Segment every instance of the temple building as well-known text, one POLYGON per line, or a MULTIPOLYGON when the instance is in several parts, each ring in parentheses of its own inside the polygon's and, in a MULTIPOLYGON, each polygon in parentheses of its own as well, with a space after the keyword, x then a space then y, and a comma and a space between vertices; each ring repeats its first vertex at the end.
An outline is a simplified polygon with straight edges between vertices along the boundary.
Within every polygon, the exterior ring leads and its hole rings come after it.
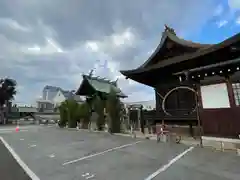
POLYGON ((104 78, 98 77, 94 77, 91 73, 88 75, 84 75, 82 76, 83 78, 82 82, 76 92, 76 95, 90 97, 96 94, 97 92, 101 97, 105 98, 103 97, 108 94, 112 91, 114 91, 118 97, 119 96, 121 98, 125 98, 127 97, 121 90, 118 86, 117 84, 117 80, 115 81, 111 81, 104 78))
POLYGON ((240 33, 233 36, 217 44, 204 44, 196 43, 179 38, 171 27, 165 26, 160 43, 149 59, 138 68, 131 70, 125 70, 119 71, 128 78, 151 87, 155 88, 156 106, 156 110, 146 117, 155 122, 159 122, 163 121, 170 124, 192 124, 201 126, 202 131, 202 135, 206 136, 238 138, 240 131, 240 55, 240 33))

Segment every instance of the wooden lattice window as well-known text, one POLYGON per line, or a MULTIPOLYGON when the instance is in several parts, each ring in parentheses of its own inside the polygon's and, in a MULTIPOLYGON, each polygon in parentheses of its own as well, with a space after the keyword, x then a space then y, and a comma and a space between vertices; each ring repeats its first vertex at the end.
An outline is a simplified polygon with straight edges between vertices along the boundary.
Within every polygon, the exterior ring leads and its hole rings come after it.
POLYGON ((236 105, 239 106, 240 104, 240 83, 235 83, 233 84, 232 85, 233 90, 234 94, 234 97, 236 105))

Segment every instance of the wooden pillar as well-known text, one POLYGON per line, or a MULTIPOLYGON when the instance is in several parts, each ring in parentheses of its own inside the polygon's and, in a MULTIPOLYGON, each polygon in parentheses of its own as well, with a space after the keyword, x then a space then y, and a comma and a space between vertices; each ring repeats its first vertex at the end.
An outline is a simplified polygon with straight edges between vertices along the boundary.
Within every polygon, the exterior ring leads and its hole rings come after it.
POLYGON ((141 106, 140 109, 140 122, 141 132, 144 134, 145 133, 144 128, 144 123, 143 110, 143 106, 141 106))
POLYGON ((226 83, 228 92, 229 101, 230 103, 230 107, 236 107, 236 101, 235 103, 234 93, 232 85, 232 83, 229 77, 227 75, 226 79, 226 83))
POLYGON ((196 90, 198 97, 198 101, 199 105, 198 103, 199 107, 199 110, 202 110, 203 108, 203 104, 201 92, 201 86, 199 82, 196 86, 196 90))
POLYGON ((202 107, 201 92, 200 83, 196 85, 195 90, 196 91, 195 95, 196 93, 195 97, 196 109, 196 113, 198 124, 198 128, 200 139, 200 147, 203 147, 202 139, 203 131, 202 123, 201 121, 200 110, 202 107))
MULTIPOLYGON (((163 89, 159 89, 158 87, 156 88, 155 89, 156 104, 155 119, 151 122, 151 126, 154 126, 154 129, 155 129, 158 119, 159 120, 158 118, 160 117, 160 111, 162 114, 162 101, 164 97, 160 94, 162 90, 163 89)), ((154 131, 153 129, 153 133, 155 133, 155 130, 154 131)), ((161 120, 164 121, 164 119, 161 120)))

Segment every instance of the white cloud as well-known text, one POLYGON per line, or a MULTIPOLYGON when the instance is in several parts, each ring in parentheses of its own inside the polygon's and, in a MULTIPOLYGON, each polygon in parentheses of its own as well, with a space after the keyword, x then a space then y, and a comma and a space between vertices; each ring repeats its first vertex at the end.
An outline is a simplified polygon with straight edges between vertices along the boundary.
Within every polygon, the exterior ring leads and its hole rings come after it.
POLYGON ((38 55, 42 55, 58 53, 62 53, 64 52, 60 47, 57 42, 56 42, 51 38, 46 38, 46 42, 45 45, 41 46, 39 45, 35 45, 28 47, 23 47, 21 48, 21 52, 26 53, 24 54, 38 55))
POLYGON ((26 32, 31 32, 31 28, 29 26, 25 26, 20 24, 16 21, 10 18, 0 18, 0 25, 7 26, 10 28, 14 29, 15 30, 26 32))
POLYGON ((155 95, 153 89, 146 91, 146 89, 142 90, 139 89, 139 90, 128 94, 128 98, 123 101, 128 102, 137 102, 149 100, 153 100, 155 99, 155 95))
POLYGON ((112 54, 115 52, 122 52, 121 50, 127 49, 128 48, 135 45, 136 41, 137 41, 136 36, 131 28, 122 28, 122 31, 115 31, 111 34, 108 36, 102 37, 102 38, 89 41, 87 40, 85 43, 85 48, 91 52, 94 52, 100 54, 105 54, 105 56, 108 56, 108 54, 112 54))
POLYGON ((221 4, 219 4, 216 8, 214 12, 214 16, 218 16, 222 15, 222 14, 224 10, 224 6, 221 4))
POLYGON ((97 52, 99 49, 98 43, 93 41, 87 41, 86 44, 86 48, 89 49, 94 52, 97 52))
POLYGON ((18 85, 17 86, 16 90, 17 88, 17 92, 22 91, 24 90, 24 86, 18 85))
MULTIPOLYGON (((63 0, 59 4, 59 0, 43 1, 31 1, 31 3, 23 1, 16 6, 6 3, 0 7, 0 12, 4 11, 10 18, 0 26, 0 55, 1 57, 0 76, 8 75, 16 79, 19 85, 25 87, 17 96, 17 101, 32 101, 40 94, 43 87, 48 84, 53 85, 60 86, 66 89, 73 89, 78 87, 82 78, 82 73, 88 73, 91 69, 95 68, 94 74, 113 80, 119 79, 118 82, 119 86, 129 97, 128 101, 134 101, 154 99, 153 89, 130 80, 126 80, 119 70, 133 69, 144 62, 151 54, 151 50, 156 48, 160 40, 163 29, 165 23, 173 27, 178 34, 184 34, 188 35, 192 33, 196 34, 208 20, 212 18, 213 12, 208 9, 214 9, 217 5, 213 1, 205 0, 201 1, 197 0, 163 0, 154 4, 144 0, 123 1, 120 4, 118 0, 106 0, 95 2, 95 6, 92 6, 92 2, 88 0, 67 2, 63 0), (182 8, 188 6, 189 11, 183 11, 182 8)), ((217 14, 220 14, 221 9, 218 9, 217 14)), ((7 2, 10 0, 1 0, 7 2)))
POLYGON ((218 22, 217 23, 218 28, 220 28, 227 25, 228 23, 228 21, 226 20, 222 20, 218 22))
POLYGON ((58 36, 56 31, 50 26, 45 23, 40 19, 38 19, 37 23, 37 27, 35 28, 38 28, 42 33, 43 35, 44 33, 45 37, 49 37, 53 38, 58 36))
POLYGON ((239 10, 240 8, 240 1, 238 0, 228 0, 228 4, 231 9, 234 10, 239 10))
POLYGON ((125 80, 125 76, 123 76, 119 71, 121 66, 120 62, 114 60, 112 56, 115 51, 116 54, 116 51, 120 51, 124 53, 124 50, 128 49, 128 47, 134 45, 137 41, 137 40, 130 27, 125 29, 117 33, 116 32, 111 35, 104 38, 100 40, 90 41, 85 42, 85 47, 91 52, 95 52, 98 59, 94 61, 94 70, 93 74, 108 78, 112 80, 114 80, 118 79, 118 81, 121 87, 124 90, 126 86, 133 86, 138 84, 140 84, 130 79, 125 80))
POLYGON ((123 46, 132 45, 134 40, 134 34, 132 33, 130 28, 127 28, 126 30, 120 33, 116 33, 111 36, 111 37, 113 44, 113 45, 118 46, 123 46))
POLYGON ((240 15, 237 19, 236 17, 236 21, 235 21, 237 25, 240 25, 240 15))

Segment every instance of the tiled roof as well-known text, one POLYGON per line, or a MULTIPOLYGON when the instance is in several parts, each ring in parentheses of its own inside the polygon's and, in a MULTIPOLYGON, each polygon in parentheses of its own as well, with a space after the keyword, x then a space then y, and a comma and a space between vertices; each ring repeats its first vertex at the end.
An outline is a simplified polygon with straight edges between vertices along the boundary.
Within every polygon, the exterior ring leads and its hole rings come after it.
MULTIPOLYGON (((212 54, 216 52, 218 52, 225 48, 225 49, 229 48, 229 50, 231 46, 236 45, 239 41, 240 43, 240 33, 237 34, 227 39, 220 43, 208 46, 199 49, 195 52, 182 54, 177 56, 164 59, 155 64, 148 67, 142 67, 131 70, 128 70, 120 71, 122 74, 130 78, 134 76, 133 80, 134 79, 139 82, 141 82, 134 77, 136 77, 141 74, 145 72, 149 72, 155 70, 159 70, 171 65, 179 64, 185 62, 186 64, 188 63, 192 65, 187 69, 192 68, 199 67, 217 63, 220 62, 226 61, 227 59, 223 57, 215 58, 218 61, 213 60, 213 59, 209 61, 198 61, 199 63, 196 67, 195 63, 191 63, 198 58, 212 54)), ((237 58, 238 53, 234 53, 236 57, 231 57, 232 59, 237 58)), ((177 72, 183 70, 181 69, 177 69, 177 72)), ((186 67, 178 65, 180 66, 178 67, 184 68, 186 67)))
POLYGON ((62 90, 60 87, 52 86, 47 85, 43 88, 45 89, 49 89, 55 91, 62 90))
POLYGON ((74 95, 74 93, 70 91, 61 90, 62 93, 66 99, 69 99, 73 97, 74 95))
POLYGON ((82 95, 81 93, 81 89, 83 85, 84 84, 88 83, 95 91, 102 92, 108 94, 112 91, 111 90, 115 91, 118 96, 123 97, 127 97, 117 86, 117 82, 115 81, 111 81, 104 78, 95 77, 84 75, 83 76, 83 80, 81 85, 77 91, 76 94, 82 95))

